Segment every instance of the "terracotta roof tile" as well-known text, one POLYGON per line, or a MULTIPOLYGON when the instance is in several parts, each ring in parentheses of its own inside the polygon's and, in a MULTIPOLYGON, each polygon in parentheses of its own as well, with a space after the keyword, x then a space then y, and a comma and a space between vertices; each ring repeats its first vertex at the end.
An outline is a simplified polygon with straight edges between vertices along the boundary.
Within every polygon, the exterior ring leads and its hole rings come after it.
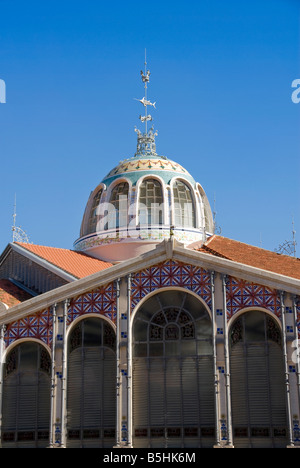
POLYGON ((0 302, 1 302, 5 303, 8 307, 12 307, 28 299, 32 298, 32 296, 15 285, 9 280, 7 279, 0 279, 0 302))
POLYGON ((112 264, 89 256, 83 253, 71 250, 53 247, 42 246, 38 245, 22 243, 16 243, 20 246, 36 255, 42 259, 45 260, 55 266, 79 279, 109 268, 112 264))
POLYGON ((237 241, 220 236, 214 235, 205 243, 201 247, 195 249, 204 252, 240 263, 255 267, 290 277, 300 279, 300 259, 280 254, 237 241))

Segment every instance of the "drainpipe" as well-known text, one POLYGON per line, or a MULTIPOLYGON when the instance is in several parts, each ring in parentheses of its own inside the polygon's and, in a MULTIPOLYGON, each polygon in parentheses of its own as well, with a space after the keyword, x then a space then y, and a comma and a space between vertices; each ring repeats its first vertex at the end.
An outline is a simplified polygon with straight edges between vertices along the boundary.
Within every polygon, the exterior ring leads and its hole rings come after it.
POLYGON ((121 404, 120 395, 120 384, 121 386, 120 377, 120 278, 118 278, 116 282, 116 287, 117 291, 116 298, 116 307, 117 311, 116 324, 117 325, 116 332, 116 446, 119 447, 120 445, 120 402, 121 404))
POLYGON ((217 357, 216 334, 216 325, 215 302, 215 282, 214 284, 215 273, 213 270, 210 275, 211 277, 211 297, 212 303, 211 307, 212 309, 212 321, 213 343, 213 351, 214 373, 214 378, 215 414, 216 438, 216 444, 219 448, 221 437, 220 439, 219 414, 219 403, 218 399, 219 393, 219 379, 217 365, 217 357))
POLYGON ((51 449, 54 445, 54 412, 55 404, 54 406, 55 394, 55 354, 56 332, 56 310, 57 304, 52 306, 52 345, 51 368, 51 388, 50 411, 50 430, 49 445, 51 449))
POLYGON ((4 340, 5 335, 6 327, 5 325, 2 325, 0 329, 0 448, 2 445, 2 411, 3 391, 3 373, 4 369, 3 356, 5 347, 4 340))
POLYGON ((230 376, 229 346, 228 334, 227 311, 226 288, 226 282, 227 276, 222 274, 223 301, 224 319, 224 340, 225 362, 225 378, 226 394, 227 416, 227 425, 228 437, 227 446, 233 446, 232 429, 232 420, 231 399, 230 376))
POLYGON ((280 290, 280 301, 282 321, 283 335, 283 346, 284 362, 285 372, 286 394, 286 399, 288 418, 289 442, 289 446, 292 447, 294 446, 293 434, 292 425, 291 411, 290 394, 289 370, 288 367, 287 344, 287 338, 286 321, 285 317, 284 296, 284 292, 280 290))
POLYGON ((127 445, 132 448, 132 350, 131 327, 131 274, 128 275, 127 290, 127 315, 128 313, 127 322, 127 408, 128 424, 127 445))

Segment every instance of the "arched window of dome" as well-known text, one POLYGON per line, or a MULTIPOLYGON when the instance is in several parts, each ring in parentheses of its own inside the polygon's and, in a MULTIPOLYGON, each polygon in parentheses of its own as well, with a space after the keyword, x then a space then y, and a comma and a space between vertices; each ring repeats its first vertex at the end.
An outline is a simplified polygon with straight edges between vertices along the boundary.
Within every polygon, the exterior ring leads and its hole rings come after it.
POLYGON ((175 226, 191 227, 194 228, 196 227, 196 222, 195 207, 192 193, 190 187, 181 180, 175 180, 173 187, 174 209, 174 222, 175 226))
POLYGON ((129 188, 129 184, 125 181, 118 184, 112 189, 109 202, 108 209, 106 213, 106 219, 107 221, 103 229, 110 229, 124 227, 128 225, 128 207, 129 203, 128 200, 129 188))
POLYGON ((100 202, 101 197, 103 190, 101 187, 96 193, 93 199, 93 201, 89 216, 87 227, 87 231, 86 234, 90 234, 96 232, 98 229, 98 223, 100 219, 100 216, 98 212, 98 209, 100 202))
POLYGON ((158 180, 154 179, 144 179, 140 186, 139 195, 139 203, 138 207, 139 211, 139 225, 146 225, 163 224, 163 193, 161 184, 158 180))
POLYGON ((205 231, 209 233, 214 233, 214 221, 210 205, 206 194, 204 190, 200 184, 198 182, 197 187, 198 191, 202 200, 203 205, 204 213, 205 231))

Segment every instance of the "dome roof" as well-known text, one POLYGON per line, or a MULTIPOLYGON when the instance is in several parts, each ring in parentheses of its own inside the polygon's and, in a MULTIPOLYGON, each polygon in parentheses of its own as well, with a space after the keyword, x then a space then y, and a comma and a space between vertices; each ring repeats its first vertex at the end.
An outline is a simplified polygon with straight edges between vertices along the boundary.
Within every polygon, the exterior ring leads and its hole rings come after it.
POLYGON ((179 164, 163 156, 153 155, 149 156, 143 155, 138 155, 131 158, 123 160, 114 168, 113 168, 101 182, 104 183, 108 186, 118 178, 126 177, 131 181, 133 185, 142 177, 152 175, 156 175, 162 178, 167 183, 169 183, 173 177, 178 175, 189 182, 194 185, 195 181, 188 171, 179 164))
MULTIPOLYGON (((146 128, 144 133, 137 129, 137 151, 133 157, 123 160, 106 175, 102 181, 92 192, 87 203, 81 226, 80 237, 74 244, 75 249, 105 261, 118 262, 134 257, 154 248, 156 244, 173 235, 177 240, 187 246, 195 242, 204 241, 213 234, 214 226, 210 205, 203 189, 183 166, 163 156, 159 156, 156 152, 155 134, 153 127, 147 132, 147 122, 153 118, 146 111, 146 116, 140 117, 146 128)), ((149 81, 149 72, 142 74, 143 83, 149 81)), ((155 105, 143 98, 141 101, 147 110, 147 105, 155 105)))

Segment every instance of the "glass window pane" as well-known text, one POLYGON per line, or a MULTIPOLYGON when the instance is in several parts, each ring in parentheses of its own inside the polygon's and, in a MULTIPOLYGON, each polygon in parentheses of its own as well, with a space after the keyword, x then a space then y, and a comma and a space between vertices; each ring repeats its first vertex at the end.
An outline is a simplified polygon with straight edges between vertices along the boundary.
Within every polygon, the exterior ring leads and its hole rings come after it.
POLYGON ((31 369, 37 369, 38 367, 38 344, 36 343, 30 342, 32 343, 24 343, 20 345, 20 370, 24 370, 23 371, 31 369))
POLYGON ((149 348, 149 355, 152 356, 163 356, 163 343, 150 343, 149 348))
POLYGON ((145 322, 140 320, 136 320, 134 326, 134 332, 135 340, 138 341, 147 341, 147 336, 148 324, 145 322))
POLYGON ((102 321, 103 320, 90 318, 84 321, 84 345, 87 346, 101 346, 102 332, 102 321))
POLYGON ((175 213, 175 226, 196 227, 195 209, 193 199, 191 194, 191 190, 186 184, 179 180, 176 180, 173 187, 173 193, 175 213))
POLYGON ((163 224, 163 197, 162 188, 160 182, 154 179, 147 179, 142 182, 140 187, 139 200, 139 224, 163 224))
POLYGON ((108 222, 106 227, 105 225, 105 229, 109 229, 127 226, 128 216, 128 204, 129 183, 125 182, 120 183, 112 190, 110 198, 110 203, 108 213, 108 222))
POLYGON ((257 311, 252 311, 254 312, 248 313, 245 316, 246 339, 248 341, 264 341, 265 339, 265 314, 261 312, 257 311))

